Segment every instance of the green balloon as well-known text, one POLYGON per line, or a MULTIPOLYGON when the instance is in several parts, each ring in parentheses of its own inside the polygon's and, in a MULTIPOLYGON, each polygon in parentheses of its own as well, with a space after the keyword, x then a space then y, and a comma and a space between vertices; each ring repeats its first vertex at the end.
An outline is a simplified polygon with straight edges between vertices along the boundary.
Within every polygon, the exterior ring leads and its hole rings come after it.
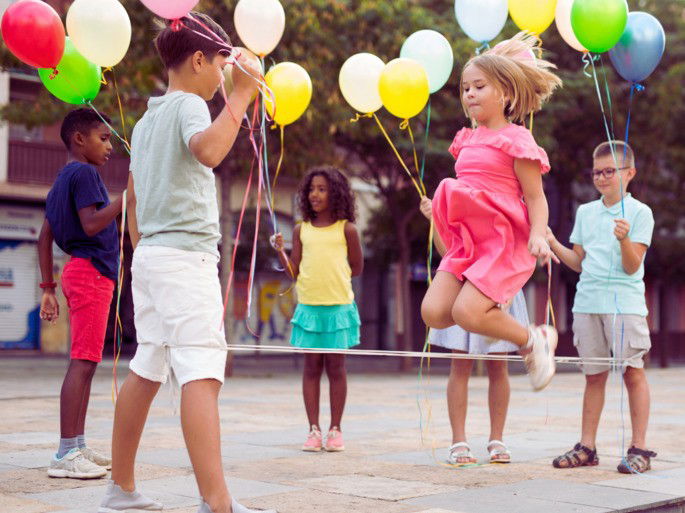
POLYGON ((101 86, 101 67, 89 61, 78 52, 68 36, 66 40, 64 53, 56 68, 56 75, 53 69, 42 68, 38 70, 41 81, 52 94, 64 102, 77 105, 86 103, 93 100, 97 95, 101 86))
POLYGON ((614 47, 620 39, 626 26, 629 9, 626 0, 574 0, 571 15, 571 25, 578 40, 588 51, 596 53, 603 53, 614 47))

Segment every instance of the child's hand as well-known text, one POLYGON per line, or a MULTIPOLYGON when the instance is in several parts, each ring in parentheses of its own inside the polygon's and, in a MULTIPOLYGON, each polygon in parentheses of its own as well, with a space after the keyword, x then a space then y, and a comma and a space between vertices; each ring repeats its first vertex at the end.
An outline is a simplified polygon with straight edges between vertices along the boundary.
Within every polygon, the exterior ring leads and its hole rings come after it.
POLYGON ((54 290, 50 289, 46 289, 43 294, 41 301, 40 314, 40 318, 49 322, 53 323, 59 318, 59 304, 54 290))
POLYGON ((628 235, 630 228, 630 224, 624 219, 614 219, 615 225, 614 234, 618 241, 624 240, 628 235))
POLYGON ((429 197, 423 196, 420 203, 420 211, 428 220, 432 220, 432 201, 429 197))
POLYGON ((556 241, 554 234, 549 226, 547 226, 546 231, 546 240, 550 245, 554 242, 556 241))
POLYGON ((273 249, 281 253, 284 249, 284 242, 282 234, 279 231, 279 233, 272 235, 269 240, 271 245, 273 249))
POLYGON ((534 236, 529 239, 528 248, 531 254, 539 260, 544 265, 547 265, 551 258, 555 263, 560 263, 560 261, 552 251, 545 237, 541 236, 534 236))
POLYGON ((256 92, 258 84, 257 78, 261 76, 261 71, 255 62, 246 55, 243 50, 236 60, 240 66, 234 65, 231 73, 231 77, 236 91, 239 91, 251 97, 256 92))

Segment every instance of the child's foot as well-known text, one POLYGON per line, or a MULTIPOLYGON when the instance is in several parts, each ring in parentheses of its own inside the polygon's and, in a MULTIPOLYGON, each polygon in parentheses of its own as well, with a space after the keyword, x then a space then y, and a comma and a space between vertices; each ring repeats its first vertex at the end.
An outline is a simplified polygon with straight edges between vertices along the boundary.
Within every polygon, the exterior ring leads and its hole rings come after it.
POLYGON ((84 457, 88 460, 94 463, 99 466, 104 467, 108 470, 111 470, 111 459, 107 457, 95 450, 91 448, 86 446, 81 448, 80 450, 84 457))
POLYGON ((552 463, 555 468, 573 468, 585 466, 596 466, 599 464, 599 460, 596 448, 592 449, 578 442, 572 449, 554 459, 552 463))
POLYGON ((317 452, 321 451, 322 447, 322 435, 320 431, 316 426, 312 426, 310 432, 306 441, 302 447, 302 450, 308 452, 317 452))
POLYGON ((511 462, 511 453, 503 442, 495 439, 488 442, 487 448, 490 458, 490 463, 507 464, 511 462))
POLYGON ((329 431, 326 439, 325 450, 329 452, 340 452, 345 450, 342 434, 337 427, 332 427, 329 431))
MULTIPOLYGON (((233 499, 232 500, 231 508, 233 513, 278 513, 274 510, 260 510, 250 509, 240 504, 233 499)), ((207 503, 203 501, 197 513, 213 513, 207 503)))
POLYGON ((54 456, 48 469, 48 477, 58 478, 94 479, 106 476, 107 472, 106 468, 99 466, 85 458, 85 457, 77 447, 69 451, 61 459, 54 456))
POLYGON ((471 451, 469 444, 466 442, 458 442, 449 447, 448 452, 447 462, 452 465, 457 466, 464 466, 476 464, 477 460, 471 451))
POLYGON ((522 350, 522 356, 534 390, 539 391, 543 389, 548 385, 555 373, 555 364, 554 355, 558 340, 557 330, 552 327, 547 325, 529 327, 529 340, 528 345, 522 350))
POLYGON ((628 449, 626 456, 618 466, 617 469, 620 473, 629 474, 639 474, 651 470, 651 458, 657 456, 656 452, 640 449, 633 446, 628 449))
POLYGON ((98 513, 114 513, 130 509, 134 510, 155 511, 159 511, 163 509, 162 504, 147 497, 137 491, 129 492, 124 491, 120 486, 111 481, 108 484, 105 495, 98 510, 98 513))

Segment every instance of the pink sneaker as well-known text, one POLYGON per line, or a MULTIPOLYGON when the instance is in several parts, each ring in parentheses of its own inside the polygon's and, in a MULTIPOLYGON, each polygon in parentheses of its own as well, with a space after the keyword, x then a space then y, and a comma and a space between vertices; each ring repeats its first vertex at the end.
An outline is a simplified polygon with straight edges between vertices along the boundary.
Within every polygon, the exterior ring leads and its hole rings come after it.
POLYGON ((345 450, 345 448, 342 434, 338 428, 334 426, 328 433, 325 446, 325 450, 329 452, 340 452, 345 450))
POLYGON ((303 451, 312 452, 317 452, 321 451, 322 447, 322 435, 320 431, 316 426, 312 426, 307 439, 302 448, 303 451))

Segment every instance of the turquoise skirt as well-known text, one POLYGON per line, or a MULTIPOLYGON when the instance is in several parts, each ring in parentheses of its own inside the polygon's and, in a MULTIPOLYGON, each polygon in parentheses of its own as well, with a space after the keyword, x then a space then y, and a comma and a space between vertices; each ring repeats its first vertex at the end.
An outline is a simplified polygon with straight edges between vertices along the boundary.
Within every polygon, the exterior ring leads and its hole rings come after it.
POLYGON ((359 344, 361 322, 356 304, 354 303, 343 305, 307 305, 298 303, 291 322, 292 326, 290 344, 297 347, 321 349, 348 349, 359 344))

